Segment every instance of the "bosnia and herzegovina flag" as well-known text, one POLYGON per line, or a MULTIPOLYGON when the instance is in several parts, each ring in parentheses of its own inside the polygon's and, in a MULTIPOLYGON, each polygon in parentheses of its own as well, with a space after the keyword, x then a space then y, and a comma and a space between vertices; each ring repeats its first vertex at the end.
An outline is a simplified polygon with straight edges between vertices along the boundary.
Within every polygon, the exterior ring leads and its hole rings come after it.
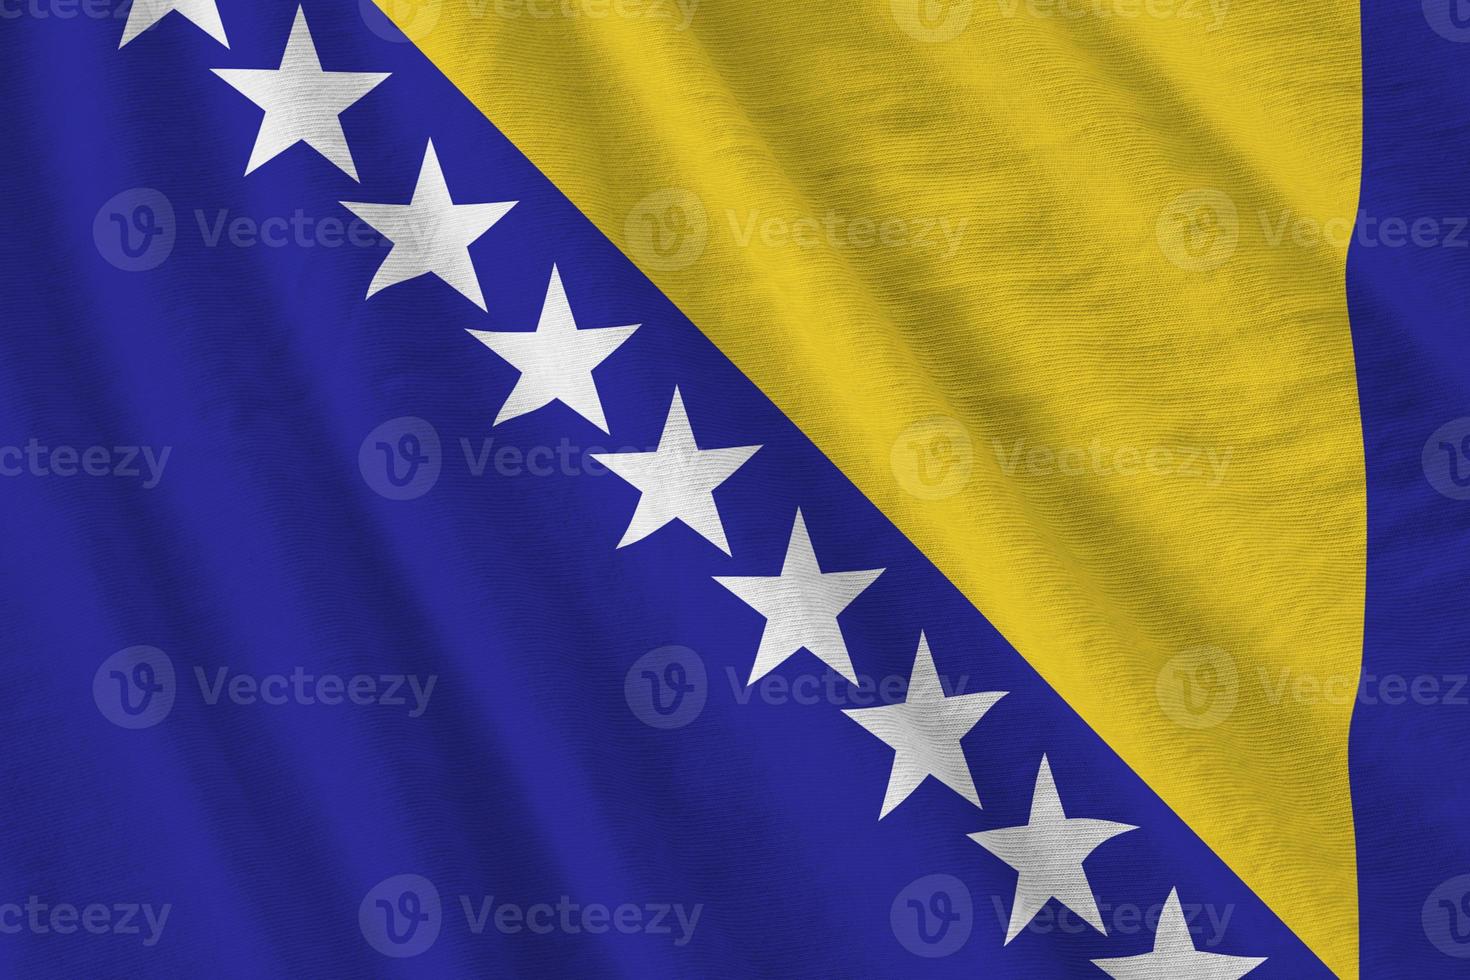
POLYGON ((0 972, 15 977, 1437 977, 1470 969, 1469 688, 1470 291, 1470 17, 1459 0, 1239 3, 1222 0, 426 0, 374 6, 369 0, 8 0, 1 7, 0 645, 6 666, 0 873, 0 972))

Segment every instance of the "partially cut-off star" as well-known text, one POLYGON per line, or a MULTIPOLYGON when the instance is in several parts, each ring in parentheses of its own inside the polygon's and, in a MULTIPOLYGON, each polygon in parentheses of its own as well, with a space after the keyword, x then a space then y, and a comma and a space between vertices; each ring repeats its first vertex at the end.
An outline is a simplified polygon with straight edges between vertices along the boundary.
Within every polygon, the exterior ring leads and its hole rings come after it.
POLYGON ((657 448, 654 452, 614 453, 594 453, 591 457, 643 492, 632 519, 617 547, 621 548, 637 542, 670 523, 679 520, 728 555, 731 551, 712 491, 726 481, 760 449, 760 445, 702 450, 696 443, 680 392, 676 387, 668 416, 657 448))
POLYGON ((844 713, 894 749, 895 756, 880 814, 880 820, 911 795, 927 777, 933 776, 979 808, 981 803, 960 742, 1007 692, 984 692, 946 696, 926 637, 921 634, 905 702, 862 709, 846 709, 844 713))
POLYGON ((1161 913, 1152 952, 1135 956, 1092 960, 1094 965, 1116 980, 1158 980, 1163 977, 1172 980, 1238 980, 1265 962, 1266 958, 1237 956, 1198 951, 1195 946, 1176 889, 1172 889, 1161 913))
POLYGON ((385 73, 323 71, 303 10, 299 7, 278 69, 213 69, 215 73, 266 112, 245 171, 247 175, 297 143, 305 143, 357 181, 358 173, 338 116, 390 76, 385 73))
POLYGON ((394 243, 366 292, 369 298, 387 287, 431 273, 464 295, 483 311, 487 308, 468 248, 515 206, 516 202, 457 204, 451 198, 432 140, 429 142, 411 203, 403 205, 342 202, 344 206, 394 243))
POLYGON ((494 421, 494 425, 527 414, 558 400, 606 433, 609 429, 592 373, 594 369, 631 337, 640 325, 584 329, 577 329, 558 268, 555 264, 536 331, 498 332, 468 330, 470 334, 521 372, 520 378, 494 421))
POLYGON ((216 0, 133 0, 119 45, 119 49, 124 46, 157 23, 169 13, 176 11, 202 29, 228 49, 229 43, 221 19, 216 0))
POLYGON ((1107 933, 1083 867, 1084 860, 1101 844, 1137 827, 1106 820, 1067 817, 1063 809, 1048 758, 1043 755, 1035 786, 1028 825, 970 834, 970 838, 1018 871, 1017 888, 1005 941, 1008 945, 1053 897, 1100 932, 1107 933))
POLYGON ((824 573, 818 564, 803 516, 798 510, 780 575, 759 577, 717 576, 715 580, 768 619, 747 685, 753 684, 797 652, 805 648, 854 685, 859 683, 836 617, 885 570, 881 569, 824 573))

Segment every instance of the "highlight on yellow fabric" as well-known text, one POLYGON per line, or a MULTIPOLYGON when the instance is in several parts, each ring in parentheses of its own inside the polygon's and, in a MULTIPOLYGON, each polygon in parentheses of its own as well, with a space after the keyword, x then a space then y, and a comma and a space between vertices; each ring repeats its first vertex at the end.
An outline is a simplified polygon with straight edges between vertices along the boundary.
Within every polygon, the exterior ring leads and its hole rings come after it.
POLYGON ((1224 0, 813 0, 795 3, 676 0, 378 0, 405 32, 579 206, 917 543, 1060 693, 1340 976, 1357 976, 1357 890, 1347 765, 1348 727, 1360 660, 1366 547, 1364 469, 1345 291, 1346 246, 1357 204, 1361 118, 1358 8, 1351 2, 1237 4, 1224 0))

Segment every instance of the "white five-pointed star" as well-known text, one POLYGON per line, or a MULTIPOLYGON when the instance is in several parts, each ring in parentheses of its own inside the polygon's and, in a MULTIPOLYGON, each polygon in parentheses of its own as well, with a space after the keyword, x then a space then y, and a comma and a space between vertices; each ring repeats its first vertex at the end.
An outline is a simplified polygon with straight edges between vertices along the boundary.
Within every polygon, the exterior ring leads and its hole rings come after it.
POLYGON ((1153 980, 1166 977, 1172 980, 1239 980, 1263 963, 1267 959, 1201 952, 1196 949, 1176 889, 1171 890, 1160 917, 1152 952, 1135 956, 1092 960, 1093 964, 1116 980, 1153 980))
POLYGON ((172 11, 176 11, 191 21, 228 49, 229 43, 224 30, 216 0, 133 0, 119 45, 119 49, 151 27, 172 11))
POLYGON ((468 248, 506 214, 517 202, 457 204, 451 198, 433 144, 430 140, 411 202, 405 205, 341 202, 344 206, 393 242, 393 247, 377 271, 367 293, 368 298, 385 288, 432 272, 483 310, 487 309, 468 248))
POLYGON ((521 376, 495 420, 494 425, 524 415, 558 400, 606 432, 610 431, 591 372, 637 331, 639 325, 578 330, 558 270, 555 264, 539 321, 535 332, 493 332, 469 330, 469 333, 521 372, 521 376))
POLYGON ((304 142, 355 180, 359 177, 338 116, 388 77, 386 73, 323 72, 303 10, 299 7, 278 69, 213 69, 214 73, 266 111, 245 174, 249 174, 298 142, 304 142))
POLYGON ((1138 828, 1108 820, 1066 818, 1048 759, 1044 756, 1037 776, 1028 825, 979 832, 968 836, 1018 871, 1017 888, 1005 942, 1009 944, 1051 898, 1055 898, 1105 935, 1106 931, 1082 863, 1102 842, 1138 828))
POLYGON ((978 807, 982 805, 960 743, 962 739, 1007 692, 982 692, 946 697, 926 637, 921 633, 905 703, 847 710, 843 712, 894 749, 895 756, 880 816, 881 820, 906 799, 931 775, 978 807))
POLYGON ((764 577, 718 576, 714 579, 768 619, 747 685, 754 683, 803 648, 807 650, 855 685, 858 681, 836 617, 882 573, 884 569, 824 573, 817 562, 803 516, 798 510, 780 576, 764 577))
POLYGON ((677 387, 657 449, 652 452, 590 454, 593 458, 642 491, 634 516, 617 547, 624 547, 640 540, 678 519, 729 555, 731 550, 712 493, 762 447, 751 446, 702 450, 696 444, 680 392, 677 387))

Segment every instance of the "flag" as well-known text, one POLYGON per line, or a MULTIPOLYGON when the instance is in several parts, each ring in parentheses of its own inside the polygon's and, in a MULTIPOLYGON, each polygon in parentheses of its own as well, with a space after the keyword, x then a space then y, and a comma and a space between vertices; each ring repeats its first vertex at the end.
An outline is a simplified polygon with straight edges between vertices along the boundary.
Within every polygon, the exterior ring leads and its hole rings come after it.
POLYGON ((1462 607, 1470 491, 1470 388, 1457 288, 1467 274, 1466 111, 1454 85, 1470 36, 1458 2, 1249 5, 1217 0, 823 0, 793 5, 661 0, 27 0, 4 7, 0 408, 0 643, 11 666, 0 851, 0 971, 16 976, 1030 977, 1446 977, 1470 957, 1470 866, 1459 772, 1470 721, 1462 607))

